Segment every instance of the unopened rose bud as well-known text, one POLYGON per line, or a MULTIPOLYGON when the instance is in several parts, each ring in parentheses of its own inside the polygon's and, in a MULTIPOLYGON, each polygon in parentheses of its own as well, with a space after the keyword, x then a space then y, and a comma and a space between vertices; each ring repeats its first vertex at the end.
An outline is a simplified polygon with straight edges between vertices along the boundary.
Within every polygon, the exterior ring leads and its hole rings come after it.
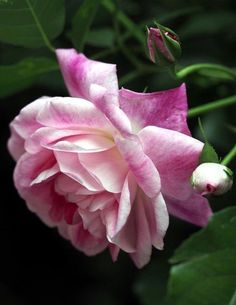
POLYGON ((231 170, 225 166, 220 164, 214 163, 201 163, 195 170, 192 175, 191 180, 192 185, 195 190, 202 195, 210 194, 219 195, 226 193, 232 186, 233 182, 233 174, 231 170))
POLYGON ((148 29, 148 37, 147 41, 149 52, 150 59, 155 63, 160 64, 158 65, 164 66, 172 64, 180 57, 181 53, 181 49, 180 45, 179 40, 176 34, 167 28, 161 26, 161 28, 152 28, 148 29))

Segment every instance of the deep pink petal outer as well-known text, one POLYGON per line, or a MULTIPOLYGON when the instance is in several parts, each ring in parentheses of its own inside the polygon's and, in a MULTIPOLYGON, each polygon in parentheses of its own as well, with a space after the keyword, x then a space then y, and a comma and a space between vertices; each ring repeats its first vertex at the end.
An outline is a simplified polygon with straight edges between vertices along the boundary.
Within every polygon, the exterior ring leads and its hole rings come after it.
POLYGON ((194 169, 197 168, 199 156, 203 147, 203 143, 191 137, 178 132, 153 126, 149 126, 140 131, 139 136, 141 142, 145 153, 152 160, 159 172, 161 179, 161 191, 163 195, 167 195, 177 199, 186 200, 192 193, 192 188, 190 182, 190 178, 194 169))
POLYGON ((179 218, 200 226, 204 226, 208 224, 209 219, 212 215, 212 211, 209 204, 207 199, 202 196, 198 194, 193 193, 188 199, 188 200, 183 201, 173 198, 166 196, 165 197, 166 202, 169 213, 179 218))
POLYGON ((175 131, 150 126, 145 128, 139 133, 140 139, 143 145, 145 153, 152 159, 160 174, 162 187, 161 191, 163 195, 170 213, 193 223, 200 225, 204 225, 212 213, 207 200, 201 196, 195 194, 191 186, 190 181, 191 174, 198 164, 198 159, 203 147, 203 143, 193 138, 175 131))
POLYGON ((118 82, 116 72, 116 66, 112 64, 108 64, 96 61, 91 60, 86 57, 82 54, 78 54, 75 49, 57 49, 56 52, 60 67, 67 87, 71 96, 77 97, 81 97, 86 99, 92 101, 90 94, 90 85, 95 84, 100 85, 108 90, 110 94, 118 95, 118 82))
POLYGON ((151 125, 178 131, 186 134, 190 134, 186 121, 187 113, 187 105, 186 88, 184 83, 180 87, 173 89, 158 92, 150 93, 139 93, 128 90, 122 88, 120 91, 120 104, 121 108, 128 116, 132 122, 133 130, 137 132, 146 126, 150 126, 151 125))

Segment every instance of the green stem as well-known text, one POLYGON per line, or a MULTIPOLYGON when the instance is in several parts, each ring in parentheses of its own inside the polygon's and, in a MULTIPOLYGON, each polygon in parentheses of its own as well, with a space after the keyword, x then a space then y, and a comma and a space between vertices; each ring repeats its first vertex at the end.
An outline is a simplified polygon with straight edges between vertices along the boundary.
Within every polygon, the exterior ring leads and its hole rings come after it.
POLYGON ((138 70, 134 70, 136 71, 133 71, 129 73, 128 73, 122 77, 120 78, 119 82, 120 86, 122 86, 133 80, 137 78, 144 73, 142 72, 144 71, 138 70))
POLYGON ((197 116, 200 114, 209 112, 209 111, 218 109, 235 104, 236 104, 236 95, 234 95, 232 96, 214 101, 197 107, 193 108, 188 111, 188 116, 189 118, 197 116))
MULTIPOLYGON (((131 20, 121 11, 120 10, 117 14, 117 18, 119 21, 121 23, 132 33, 136 40, 140 42, 143 46, 144 45, 145 37, 142 32, 143 31, 140 31, 136 24, 131 20)), ((110 13, 114 14, 115 13, 117 9, 115 4, 110 0, 105 0, 103 1, 103 5, 110 13)))
POLYGON ((131 53, 130 51, 124 43, 121 36, 119 22, 118 24, 118 19, 117 17, 119 13, 119 11, 115 11, 117 12, 114 12, 114 27, 116 35, 118 45, 121 50, 126 58, 133 64, 135 68, 139 70, 141 68, 142 64, 139 60, 132 51, 131 53))
POLYGON ((45 32, 44 31, 42 26, 36 14, 35 13, 33 6, 31 4, 30 0, 25 0, 31 13, 33 18, 40 33, 45 44, 48 48, 50 51, 55 52, 54 48, 50 42, 45 32))
POLYGON ((194 64, 186 67, 180 70, 176 73, 176 76, 180 79, 184 78, 191 74, 199 71, 203 69, 214 71, 215 70, 225 73, 231 77, 231 78, 236 79, 236 72, 230 68, 221 65, 215 64, 201 63, 199 64, 194 64))
POLYGON ((227 165, 232 161, 235 156, 236 158, 236 144, 235 144, 228 154, 227 154, 221 162, 222 165, 227 165))

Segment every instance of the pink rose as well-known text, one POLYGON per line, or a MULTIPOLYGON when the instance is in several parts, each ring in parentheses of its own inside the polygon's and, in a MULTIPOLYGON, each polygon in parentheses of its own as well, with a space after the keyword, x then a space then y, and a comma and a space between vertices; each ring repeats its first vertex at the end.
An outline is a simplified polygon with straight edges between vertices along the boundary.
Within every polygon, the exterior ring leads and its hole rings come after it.
POLYGON ((123 89, 119 90, 115 65, 107 64, 90 60, 72 49, 67 50, 59 49, 57 55, 65 82, 72 97, 43 97, 24 107, 11 124, 11 137, 8 144, 9 150, 17 162, 14 174, 15 185, 20 195, 26 202, 29 209, 34 212, 49 226, 57 227, 62 236, 70 240, 74 246, 88 255, 95 255, 108 247, 115 262, 120 249, 130 254, 136 266, 142 267, 150 260, 152 245, 158 249, 163 249, 163 239, 168 226, 168 212, 176 216, 201 226, 206 224, 211 213, 207 200, 192 190, 189 180, 192 172, 196 168, 203 144, 190 136, 186 121, 187 108, 185 86, 165 91, 152 93, 138 93, 123 89))

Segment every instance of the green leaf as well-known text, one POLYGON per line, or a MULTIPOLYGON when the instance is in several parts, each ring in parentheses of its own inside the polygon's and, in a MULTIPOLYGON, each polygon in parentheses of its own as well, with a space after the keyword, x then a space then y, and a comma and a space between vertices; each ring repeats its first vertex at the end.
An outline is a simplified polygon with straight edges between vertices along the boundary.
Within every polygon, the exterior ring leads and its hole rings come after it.
POLYGON ((50 43, 50 41, 61 33, 63 29, 65 16, 64 5, 64 0, 6 0, 0 2, 0 41, 15 45, 27 47, 39 47, 45 45, 52 50, 53 48, 50 43))
POLYGON ((107 28, 102 28, 95 30, 91 30, 88 34, 86 39, 86 43, 92 46, 99 47, 110 48, 114 46, 114 42, 115 36, 114 38, 114 33, 111 29, 107 28))
POLYGON ((199 159, 199 164, 204 163, 211 162, 215 163, 219 163, 219 159, 217 154, 214 148, 207 142, 204 145, 204 146, 199 159))
POLYGON ((16 64, 7 66, 0 66, 0 97, 5 97, 27 88, 31 86, 35 82, 39 76, 59 69, 57 62, 48 58, 27 58, 16 64))
POLYGON ((236 207, 230 207, 214 215, 206 228, 193 235, 178 248, 171 260, 171 263, 179 263, 172 267, 169 281, 167 305, 235 305, 236 297, 236 241, 235 237, 236 225, 236 207))
POLYGON ((136 281, 134 285, 134 292, 138 297, 142 305, 165 305, 165 300, 167 287, 167 283, 169 271, 169 265, 166 257, 161 257, 155 260, 153 258, 151 262, 145 269, 140 272, 136 281))
POLYGON ((234 11, 218 10, 219 11, 214 11, 203 13, 197 14, 194 16, 192 15, 187 22, 185 22, 179 31, 181 37, 186 38, 193 38, 197 35, 201 36, 212 35, 216 35, 222 33, 227 33, 230 29, 235 27, 235 19, 236 15, 234 11))
POLYGON ((84 0, 84 1, 75 15, 72 21, 72 30, 71 35, 72 41, 77 50, 81 52, 83 51, 84 46, 89 30, 98 8, 101 2, 101 0, 84 0))
POLYGON ((212 145, 208 142, 207 137, 206 135, 200 118, 198 118, 199 127, 205 142, 203 149, 199 158, 199 164, 210 162, 217 163, 219 163, 219 158, 217 154, 212 145))

